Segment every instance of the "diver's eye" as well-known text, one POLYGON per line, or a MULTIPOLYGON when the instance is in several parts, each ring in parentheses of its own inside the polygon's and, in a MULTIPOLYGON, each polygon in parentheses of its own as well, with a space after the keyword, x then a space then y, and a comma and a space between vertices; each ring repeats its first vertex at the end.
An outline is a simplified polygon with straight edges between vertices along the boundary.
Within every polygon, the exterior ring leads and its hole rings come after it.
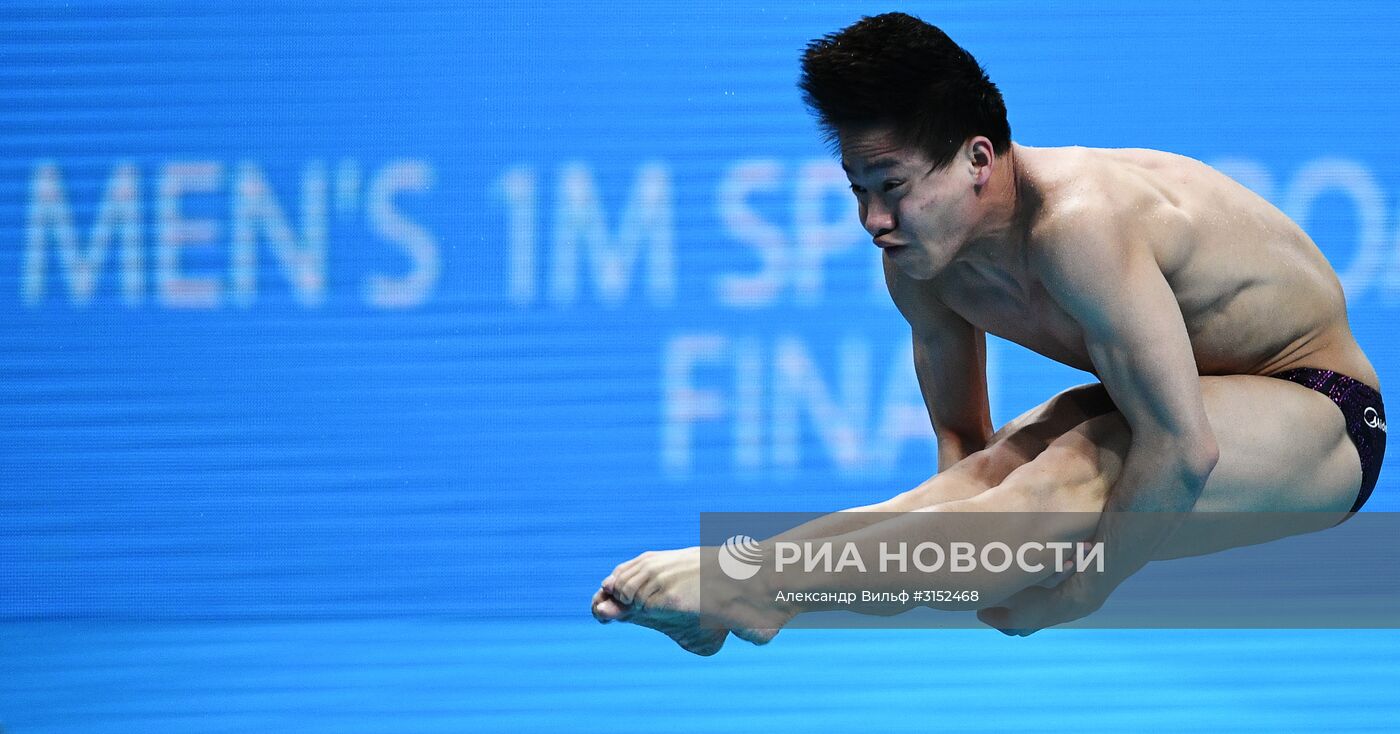
POLYGON ((850 188, 853 193, 858 194, 865 193, 865 189, 855 184, 851 184, 850 188))
POLYGON ((884 182, 883 189, 887 192, 892 191, 900 186, 905 182, 898 180, 892 180, 884 182))

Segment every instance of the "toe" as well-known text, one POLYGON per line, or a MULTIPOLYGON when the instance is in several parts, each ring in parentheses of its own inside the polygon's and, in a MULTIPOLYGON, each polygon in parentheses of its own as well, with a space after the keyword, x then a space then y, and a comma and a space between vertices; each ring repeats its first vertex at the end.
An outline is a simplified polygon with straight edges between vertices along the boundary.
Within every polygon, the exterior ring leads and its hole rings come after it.
POLYGON ((635 567, 618 576, 614 583, 612 594, 619 602, 629 605, 636 603, 643 588, 649 586, 652 580, 652 575, 643 567, 635 567))
POLYGON ((632 609, 626 605, 620 603, 610 594, 600 588, 594 595, 591 608, 593 616, 601 623, 608 623, 614 621, 624 621, 631 616, 632 609))
POLYGON ((625 608, 613 599, 608 598, 599 602, 595 615, 602 622, 607 623, 613 621, 625 621, 629 610, 625 608))
POLYGON ((612 621, 609 615, 603 613, 602 604, 605 602, 610 602, 610 598, 604 590, 600 588, 593 596, 591 603, 591 612, 595 619, 601 623, 605 623, 612 621))
POLYGON ((614 572, 615 575, 620 572, 624 572, 633 570, 653 554, 650 550, 634 557, 633 558, 618 565, 614 572))

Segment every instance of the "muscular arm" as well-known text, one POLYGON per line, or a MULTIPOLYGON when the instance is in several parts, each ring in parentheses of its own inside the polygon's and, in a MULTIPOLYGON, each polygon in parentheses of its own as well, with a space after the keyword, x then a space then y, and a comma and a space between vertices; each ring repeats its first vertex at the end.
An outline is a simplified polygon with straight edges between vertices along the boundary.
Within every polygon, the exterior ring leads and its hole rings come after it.
POLYGON ((1218 449, 1206 417, 1197 366, 1181 311, 1170 286, 1148 247, 1140 243, 1116 241, 1112 233, 1086 233, 1081 229, 1072 241, 1050 241, 1031 258, 1052 296, 1080 326, 1088 352, 1099 377, 1132 430, 1132 443, 1120 478, 1111 491, 1099 529, 1099 539, 1105 543, 1106 572, 1102 582, 1110 589, 1141 568, 1194 504, 1218 458, 1218 449), (1173 514, 1133 515, 1144 512, 1173 514))
POLYGON ((943 471, 967 456, 985 447, 992 434, 986 379, 986 349, 985 334, 941 303, 927 283, 907 278, 885 257, 886 282, 894 302, 911 327, 915 368, 921 391, 938 443, 938 471, 943 471))
MULTIPOLYGON (((938 443, 938 472, 942 472, 970 454, 984 447, 992 434, 985 371, 985 334, 939 303, 927 284, 907 278, 884 258, 886 280, 892 299, 912 328, 915 371, 938 443)), ((917 509, 924 504, 917 499, 932 477, 917 487, 887 502, 852 508, 820 517, 769 539, 790 540, 830 537, 855 531, 888 517, 888 513, 917 509)))

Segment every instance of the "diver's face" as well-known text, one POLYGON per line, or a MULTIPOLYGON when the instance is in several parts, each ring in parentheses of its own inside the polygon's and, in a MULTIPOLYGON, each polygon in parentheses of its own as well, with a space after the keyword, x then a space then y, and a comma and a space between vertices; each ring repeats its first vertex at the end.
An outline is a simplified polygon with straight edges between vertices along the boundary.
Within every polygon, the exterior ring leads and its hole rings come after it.
POLYGON ((935 171, 923 151, 901 145, 887 126, 842 131, 840 137, 842 163, 857 199, 862 224, 886 257, 908 276, 919 279, 931 279, 944 269, 964 244, 973 223, 975 198, 974 183, 959 163, 966 157, 961 150, 952 163, 935 171))

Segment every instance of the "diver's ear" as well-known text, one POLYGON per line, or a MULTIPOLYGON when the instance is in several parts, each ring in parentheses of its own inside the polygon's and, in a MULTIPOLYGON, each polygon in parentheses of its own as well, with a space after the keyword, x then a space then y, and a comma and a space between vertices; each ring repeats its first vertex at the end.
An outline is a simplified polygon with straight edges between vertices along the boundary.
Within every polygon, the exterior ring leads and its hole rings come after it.
POLYGON ((987 137, 978 136, 969 140, 966 149, 967 170, 971 176, 975 193, 980 193, 982 188, 990 181, 997 157, 991 142, 987 137))

